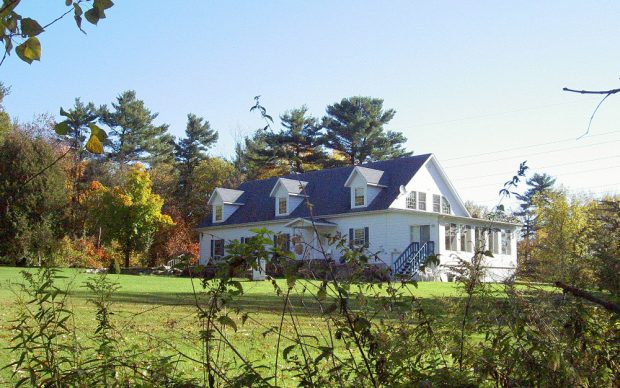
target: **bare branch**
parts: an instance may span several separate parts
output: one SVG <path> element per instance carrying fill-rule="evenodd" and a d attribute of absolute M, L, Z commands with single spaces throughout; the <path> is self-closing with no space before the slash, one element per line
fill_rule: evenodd
<path fill-rule="evenodd" d="M 571 89 L 564 86 L 563 91 L 564 91 L 582 94 L 586 94 L 605 95 L 601 101 L 597 105 L 591 116 L 585 133 L 578 137 L 577 140 L 578 140 L 589 134 L 590 128 L 595 115 L 602 104 L 609 96 L 618 93 L 620 93 L 620 89 L 613 89 L 601 91 L 579 90 Z"/>
<path fill-rule="evenodd" d="M 553 284 L 557 287 L 562 289 L 565 293 L 569 293 L 577 297 L 585 299 L 602 307 L 609 311 L 620 314 L 620 306 L 610 302 L 601 299 L 587 292 L 574 287 L 570 286 L 558 281 Z"/>

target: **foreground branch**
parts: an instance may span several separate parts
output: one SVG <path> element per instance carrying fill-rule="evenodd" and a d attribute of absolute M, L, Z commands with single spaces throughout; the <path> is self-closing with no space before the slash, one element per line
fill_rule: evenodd
<path fill-rule="evenodd" d="M 571 89 L 564 86 L 563 91 L 572 92 L 582 94 L 592 94 L 609 95 L 613 94 L 620 93 L 620 89 L 614 89 L 602 91 L 598 91 L 580 90 Z"/>
<path fill-rule="evenodd" d="M 601 299 L 587 292 L 571 286 L 570 286 L 558 281 L 553 284 L 557 287 L 562 289 L 565 293 L 569 293 L 577 297 L 585 299 L 591 302 L 599 305 L 603 307 L 609 311 L 614 312 L 617 314 L 620 314 L 620 306 L 610 302 Z"/>

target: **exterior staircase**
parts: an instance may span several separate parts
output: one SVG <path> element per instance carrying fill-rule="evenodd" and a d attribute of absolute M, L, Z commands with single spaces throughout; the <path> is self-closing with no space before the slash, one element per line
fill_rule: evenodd
<path fill-rule="evenodd" d="M 410 278 L 416 275 L 419 271 L 422 265 L 427 261 L 428 257 L 434 255 L 434 241 L 428 241 L 421 245 L 419 242 L 412 242 L 393 263 L 392 270 L 393 275 Z"/>

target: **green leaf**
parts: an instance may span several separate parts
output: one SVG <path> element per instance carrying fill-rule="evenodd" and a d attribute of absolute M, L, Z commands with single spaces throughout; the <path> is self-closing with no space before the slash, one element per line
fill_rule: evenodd
<path fill-rule="evenodd" d="M 30 37 L 36 36 L 37 35 L 44 31 L 40 24 L 35 20 L 31 18 L 25 18 L 21 20 L 21 33 Z"/>
<path fill-rule="evenodd" d="M 93 7 L 103 10 L 111 8 L 114 4 L 111 0 L 95 0 L 93 6 Z"/>
<path fill-rule="evenodd" d="M 86 149 L 90 152 L 96 154 L 102 154 L 103 152 L 103 142 L 95 135 L 91 133 L 91 135 L 88 140 L 86 144 Z"/>
<path fill-rule="evenodd" d="M 99 13 L 98 9 L 94 8 L 91 8 L 84 13 L 86 20 L 92 24 L 96 25 L 100 19 Z"/>
<path fill-rule="evenodd" d="M 67 134 L 71 129 L 67 121 L 62 121 L 64 122 L 57 123 L 54 127 L 55 132 L 59 135 L 63 136 Z"/>
<path fill-rule="evenodd" d="M 60 115 L 66 117 L 70 116 L 69 115 L 68 111 L 67 113 L 61 106 L 60 111 Z"/>
<path fill-rule="evenodd" d="M 41 54 L 41 46 L 38 38 L 34 37 L 30 37 L 23 43 L 16 47 L 15 51 L 20 59 L 30 64 L 35 60 L 40 60 Z"/>
<path fill-rule="evenodd" d="M 230 317 L 226 316 L 220 316 L 217 320 L 219 323 L 225 326 L 230 326 L 236 333 L 237 329 L 237 326 L 235 322 Z"/>
<path fill-rule="evenodd" d="M 72 4 L 72 0 L 65 0 L 65 2 L 66 6 L 70 6 Z"/>
<path fill-rule="evenodd" d="M 106 132 L 101 128 L 95 124 L 90 123 L 88 126 L 89 127 L 91 131 L 91 135 L 97 136 L 98 139 L 102 142 L 106 140 L 108 136 Z"/>

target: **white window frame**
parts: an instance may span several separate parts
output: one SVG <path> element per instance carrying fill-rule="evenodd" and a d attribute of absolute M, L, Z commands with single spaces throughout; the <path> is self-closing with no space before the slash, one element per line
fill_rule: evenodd
<path fill-rule="evenodd" d="M 276 215 L 279 216 L 288 215 L 289 213 L 289 204 L 288 197 L 276 197 Z M 286 212 L 282 213 L 280 211 L 280 204 L 281 200 L 284 200 L 286 203 Z"/>
<path fill-rule="evenodd" d="M 446 197 L 442 196 L 441 197 L 440 203 L 441 213 L 447 214 L 451 214 L 451 207 L 450 203 L 447 199 Z"/>
<path fill-rule="evenodd" d="M 224 205 L 222 204 L 215 204 L 217 205 L 213 205 L 213 222 L 223 222 L 224 218 Z M 218 219 L 218 209 L 220 213 L 220 217 Z"/>
<path fill-rule="evenodd" d="M 441 211 L 441 195 L 435 194 L 432 195 L 433 200 L 432 207 L 433 212 L 438 213 L 442 212 Z"/>
<path fill-rule="evenodd" d="M 427 209 L 427 200 L 426 202 L 427 197 L 427 193 L 425 192 L 418 192 L 418 210 L 421 210 L 426 211 Z M 422 198 L 423 196 L 423 200 Z"/>
<path fill-rule="evenodd" d="M 416 191 L 412 191 L 407 195 L 406 200 L 406 208 L 409 209 L 417 209 L 417 193 Z"/>
<path fill-rule="evenodd" d="M 445 250 L 453 251 L 457 251 L 458 247 L 457 248 L 458 240 L 457 233 L 458 228 L 456 224 L 447 224 L 443 227 L 445 227 L 445 237 L 444 241 L 445 245 Z"/>
<path fill-rule="evenodd" d="M 469 225 L 460 225 L 459 229 L 460 239 L 460 243 L 459 250 L 465 252 L 473 252 L 472 245 L 472 234 L 473 228 Z"/>
<path fill-rule="evenodd" d="M 501 254 L 507 255 L 511 255 L 512 253 L 512 231 L 504 229 L 501 232 L 501 243 L 500 241 L 501 249 Z"/>
<path fill-rule="evenodd" d="M 366 187 L 361 187 L 357 186 L 359 187 L 353 187 L 351 192 L 352 196 L 351 201 L 351 207 L 354 208 L 358 208 L 365 207 L 367 203 L 367 192 Z M 358 190 L 362 190 L 363 196 L 363 204 L 359 205 L 357 204 L 356 200 L 358 197 L 357 192 Z"/>
<path fill-rule="evenodd" d="M 361 228 L 353 228 L 353 246 L 357 248 L 361 247 L 365 247 L 368 242 L 366 241 L 365 232 L 365 228 L 363 227 Z M 361 239 L 357 234 L 361 232 Z"/>

